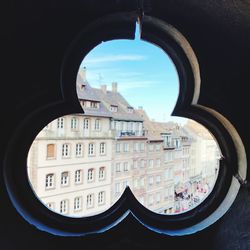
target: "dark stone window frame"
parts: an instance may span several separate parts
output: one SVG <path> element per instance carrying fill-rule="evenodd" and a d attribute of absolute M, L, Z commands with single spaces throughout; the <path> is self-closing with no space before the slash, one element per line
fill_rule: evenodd
<path fill-rule="evenodd" d="M 237 132 L 227 119 L 217 112 L 198 103 L 200 84 L 199 67 L 196 57 L 186 39 L 173 27 L 158 19 L 145 15 L 140 21 L 142 39 L 160 47 L 171 57 L 177 69 L 180 81 L 180 93 L 174 110 L 172 114 L 193 119 L 202 124 L 213 134 L 219 145 L 223 157 L 220 162 L 219 174 L 213 190 L 203 202 L 193 209 L 185 213 L 173 215 L 163 215 L 152 212 L 138 202 L 129 188 L 126 189 L 121 197 L 113 206 L 103 213 L 93 216 L 78 218 L 67 217 L 53 212 L 46 208 L 34 193 L 29 182 L 27 171 L 27 155 L 32 142 L 43 127 L 56 118 L 69 114 L 82 113 L 82 109 L 78 100 L 75 88 L 76 78 L 80 64 L 87 53 L 103 41 L 118 39 L 134 39 L 135 25 L 138 19 L 138 13 L 119 13 L 101 18 L 97 21 L 87 26 L 71 44 L 62 64 L 61 71 L 61 82 L 62 100 L 55 103 L 49 103 L 46 107 L 42 107 L 23 119 L 8 145 L 8 149 L 5 158 L 4 174 L 6 187 L 10 198 L 13 204 L 22 217 L 32 225 L 43 231 L 62 236 L 80 236 L 103 232 L 113 227 L 122 221 L 128 214 L 132 214 L 137 221 L 149 229 L 162 234 L 173 235 L 184 235 L 194 233 L 207 227 L 219 219 L 229 208 L 237 195 L 238 191 L 246 176 L 246 158 L 243 144 Z"/>

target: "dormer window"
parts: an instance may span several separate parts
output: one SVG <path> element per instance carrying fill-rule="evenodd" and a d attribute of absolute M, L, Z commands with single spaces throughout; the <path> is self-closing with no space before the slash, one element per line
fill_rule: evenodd
<path fill-rule="evenodd" d="M 117 112 L 118 110 L 118 106 L 114 105 L 110 105 L 110 111 L 113 112 Z"/>
<path fill-rule="evenodd" d="M 133 113 L 134 110 L 133 107 L 127 107 L 127 112 L 129 113 Z"/>
<path fill-rule="evenodd" d="M 99 103 L 97 102 L 91 101 L 90 103 L 90 107 L 93 108 L 97 109 L 98 107 L 99 109 Z"/>
<path fill-rule="evenodd" d="M 82 107 L 86 107 L 87 105 L 86 106 L 86 101 L 82 100 L 81 99 L 80 103 Z"/>

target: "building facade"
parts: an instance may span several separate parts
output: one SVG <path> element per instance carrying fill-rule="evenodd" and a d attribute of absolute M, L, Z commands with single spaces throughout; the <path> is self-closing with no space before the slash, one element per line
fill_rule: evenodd
<path fill-rule="evenodd" d="M 157 213 L 171 214 L 186 211 L 195 205 L 192 195 L 197 196 L 196 192 L 199 188 L 211 190 L 216 175 L 215 167 L 218 171 L 216 144 L 210 139 L 205 140 L 192 126 L 182 127 L 172 122 L 164 123 L 152 121 L 150 119 L 142 108 L 134 109 L 117 90 L 117 83 L 112 83 L 112 90 L 107 90 L 107 85 L 102 85 L 100 89 L 92 88 L 86 80 L 85 69 L 81 69 L 78 75 L 76 87 L 79 101 L 83 110 L 83 114 L 74 114 L 60 117 L 49 124 L 38 134 L 30 149 L 28 159 L 28 174 L 32 187 L 39 198 L 46 206 L 54 211 L 68 216 L 79 217 L 96 214 L 106 210 L 119 199 L 125 188 L 129 186 L 138 201 L 151 210 Z"/>

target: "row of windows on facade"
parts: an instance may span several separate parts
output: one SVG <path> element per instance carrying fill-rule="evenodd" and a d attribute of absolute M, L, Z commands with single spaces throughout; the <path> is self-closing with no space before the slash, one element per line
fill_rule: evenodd
<path fill-rule="evenodd" d="M 74 117 L 72 118 L 71 119 L 70 126 L 72 130 L 76 130 L 79 129 L 79 123 L 78 118 Z M 65 126 L 65 119 L 62 117 L 61 117 L 57 119 L 57 128 L 59 129 L 63 129 Z M 83 129 L 89 129 L 90 127 L 90 119 L 88 118 L 84 118 L 83 121 Z M 100 130 L 101 128 L 101 120 L 99 119 L 95 119 L 94 129 L 96 130 Z M 47 130 L 49 127 L 49 125 L 47 125 Z"/>
<path fill-rule="evenodd" d="M 111 130 L 112 129 L 113 129 L 125 131 L 138 131 L 142 129 L 142 122 L 138 122 L 118 121 L 113 121 L 113 119 L 110 123 Z M 70 126 L 71 130 L 76 130 L 80 129 L 79 123 L 79 118 L 75 117 L 73 117 L 72 119 L 71 117 Z M 81 127 L 85 130 L 87 130 L 91 128 L 91 120 L 88 118 L 83 118 L 83 127 Z M 58 129 L 62 129 L 65 128 L 65 118 L 61 117 L 57 119 L 57 127 Z M 100 131 L 102 127 L 101 124 L 102 123 L 101 119 L 98 119 L 98 118 L 94 120 L 94 125 L 93 129 L 99 131 Z M 50 125 L 48 125 L 44 128 L 46 129 L 50 129 Z"/>
<path fill-rule="evenodd" d="M 115 165 L 115 172 L 128 171 L 130 170 L 130 167 L 131 167 L 131 169 L 144 168 L 148 167 L 150 169 L 156 168 L 160 168 L 161 166 L 161 162 L 162 162 L 160 158 L 156 158 L 158 159 L 141 159 L 133 160 L 131 166 L 129 166 L 129 163 L 127 162 L 116 162 Z M 167 151 L 166 153 L 165 151 L 165 156 L 164 161 L 167 162 L 171 162 L 175 159 L 174 154 L 175 153 L 171 151 Z M 183 159 L 182 160 L 183 164 L 183 168 L 185 168 L 189 167 L 189 159 L 185 158 Z"/>
<path fill-rule="evenodd" d="M 81 196 L 79 196 L 74 198 L 74 212 L 78 212 L 82 210 L 83 208 L 83 197 Z M 69 213 L 69 210 L 70 204 L 68 199 L 63 199 L 65 200 L 60 201 L 60 210 L 59 210 L 61 214 L 65 214 Z M 86 197 L 86 203 L 85 201 L 86 207 L 87 209 L 94 208 L 95 195 L 93 192 L 92 194 L 88 194 Z M 97 198 L 97 202 L 98 206 L 106 204 L 105 203 L 105 191 L 102 191 L 98 193 Z M 47 206 L 48 207 L 54 210 L 55 208 L 55 204 L 54 202 L 50 202 L 46 204 Z"/>
<path fill-rule="evenodd" d="M 55 182 L 56 182 L 54 173 L 50 173 L 46 175 L 45 180 L 45 187 L 46 189 L 55 188 Z M 67 171 L 65 171 L 61 173 L 61 186 L 68 186 L 70 182 L 70 173 Z M 82 184 L 83 182 L 83 170 L 79 170 L 81 169 L 74 171 L 74 183 L 77 184 Z M 95 169 L 92 168 L 87 170 L 87 181 L 89 182 L 93 182 L 95 179 Z M 104 180 L 106 176 L 106 172 L 105 167 L 100 167 L 98 173 L 98 180 L 102 181 Z"/>
<path fill-rule="evenodd" d="M 133 182 L 131 183 L 132 185 L 132 189 L 146 188 L 145 187 L 145 181 L 146 177 L 137 177 L 139 178 L 134 178 Z M 154 175 L 147 177 L 148 188 L 149 187 L 150 187 L 154 185 L 154 184 L 158 185 L 161 184 L 162 178 L 162 177 L 163 176 L 159 175 L 152 176 Z M 115 191 L 116 193 L 120 193 L 126 186 L 129 186 L 129 180 L 125 180 L 121 183 L 122 182 L 116 182 L 115 185 Z M 172 180 L 173 176 L 172 169 L 167 169 L 166 171 L 165 169 L 164 175 L 165 181 L 167 181 Z"/>
<path fill-rule="evenodd" d="M 56 145 L 54 144 L 48 144 L 47 147 L 47 159 L 54 158 L 56 157 Z M 62 144 L 61 153 L 62 157 L 68 157 L 70 156 L 71 148 L 71 144 L 67 143 L 63 143 L 65 144 Z M 75 146 L 75 156 L 79 157 L 83 156 L 83 144 L 81 143 L 76 143 Z M 91 156 L 95 155 L 96 147 L 95 149 L 96 145 L 95 143 L 89 143 L 88 146 L 88 155 Z M 99 145 L 99 154 L 101 155 L 105 155 L 106 153 L 106 143 L 102 142 Z"/>
<path fill-rule="evenodd" d="M 100 107 L 100 102 L 94 101 L 81 100 L 80 103 L 82 107 L 92 108 L 95 109 L 99 109 Z M 109 111 L 114 112 L 118 112 L 118 106 L 116 105 L 112 105 L 112 103 L 109 107 Z M 134 107 L 128 106 L 126 110 L 129 113 L 133 113 L 134 109 L 132 108 Z M 84 90 L 84 87 L 80 88 L 83 90 Z"/>
<path fill-rule="evenodd" d="M 179 148 L 182 146 L 181 141 L 183 141 L 184 142 L 188 140 L 188 137 L 182 137 L 182 139 L 178 137 L 179 138 L 173 138 L 171 134 L 162 134 L 163 144 L 164 148 L 173 148 L 173 147 L 178 149 Z"/>
<path fill-rule="evenodd" d="M 123 151 L 124 152 L 129 152 L 130 149 L 129 148 L 130 144 L 128 143 L 116 143 L 116 152 L 118 153 Z M 138 143 L 140 142 L 133 142 L 133 151 L 136 152 L 140 152 L 138 151 L 144 152 L 145 150 L 145 144 L 144 142 Z M 160 151 L 161 149 L 161 144 L 155 144 L 157 145 L 152 144 L 148 144 L 148 151 L 155 151 L 153 150 Z"/>
<path fill-rule="evenodd" d="M 138 168 L 139 167 L 143 168 L 148 166 L 148 168 L 159 167 L 161 167 L 161 159 L 150 159 L 148 160 L 142 159 L 140 160 L 133 160 L 133 164 L 130 166 L 134 169 Z M 115 164 L 115 171 L 118 172 L 125 171 L 129 171 L 129 163 L 127 162 L 122 162 L 124 163 L 118 162 L 116 163 Z M 148 165 L 147 163 L 148 161 Z M 122 166 L 123 164 L 123 168 Z"/>
<path fill-rule="evenodd" d="M 153 205 L 154 203 L 158 203 L 162 201 L 166 201 L 170 201 L 174 199 L 174 187 L 172 186 L 170 187 L 168 187 L 162 188 L 162 192 L 158 191 L 153 193 L 143 195 L 139 197 L 139 201 L 143 204 L 145 204 L 146 200 L 148 201 L 148 205 Z M 115 195 L 118 196 L 119 196 L 124 189 L 128 186 L 129 186 L 129 182 L 128 180 L 124 180 L 126 181 L 116 183 L 115 186 Z M 137 185 L 133 187 L 132 190 L 136 190 L 138 184 L 135 184 Z M 144 178 L 142 178 L 141 181 L 143 181 L 143 187 L 144 185 Z M 164 197 L 164 200 L 163 199 Z"/>
<path fill-rule="evenodd" d="M 51 173 L 46 175 L 45 182 L 45 187 L 46 189 L 55 188 L 55 173 Z M 70 175 L 68 171 L 66 171 L 61 173 L 61 186 L 69 186 L 70 180 Z M 77 184 L 82 184 L 83 182 L 83 170 L 76 170 L 74 174 L 74 183 Z M 153 185 L 155 179 L 156 184 L 159 184 L 161 181 L 161 175 L 156 175 L 158 176 L 149 176 L 148 178 L 148 182 L 149 186 Z M 92 183 L 95 179 L 95 169 L 92 168 L 87 170 L 87 181 Z M 106 175 L 105 168 L 106 167 L 100 167 L 99 170 L 98 174 L 98 178 L 99 182 L 104 180 Z M 140 184 L 144 187 L 145 183 L 144 182 L 144 178 L 139 179 L 135 177 L 134 184 L 134 188 L 136 188 L 139 186 L 139 182 L 140 180 Z M 166 169 L 164 173 L 165 177 L 165 180 L 168 180 L 172 178 L 172 169 L 170 168 L 171 169 Z M 125 166 L 127 165 L 126 163 Z"/>
<path fill-rule="evenodd" d="M 189 156 L 189 149 L 184 147 L 182 151 L 166 151 L 164 152 L 164 156 L 165 162 L 169 162 L 175 160 L 173 159 L 178 159 L 185 155 L 185 156 Z M 129 143 L 117 143 L 116 146 L 116 153 L 126 152 L 130 152 L 129 149 Z M 134 142 L 133 145 L 134 152 L 144 152 L 145 148 L 145 143 Z M 157 145 L 152 144 L 148 144 L 148 150 L 152 152 L 155 151 L 153 150 L 160 151 L 161 149 L 161 144 L 155 144 Z M 145 163 L 142 163 L 141 166 L 144 166 Z M 149 166 L 151 166 L 151 163 L 149 163 Z M 156 164 L 157 166 L 159 165 L 157 164 Z M 143 159 L 142 162 L 144 161 Z M 123 148 L 123 152 L 122 150 Z M 136 164 L 135 165 L 136 167 Z"/>
<path fill-rule="evenodd" d="M 47 147 L 47 158 L 55 158 L 56 156 L 56 145 L 54 144 L 48 144 Z M 62 144 L 62 154 L 61 152 L 62 157 L 69 157 L 70 155 L 71 144 L 67 143 L 63 143 L 65 144 Z M 120 153 L 123 148 L 123 152 L 129 152 L 129 143 L 117 143 L 116 146 L 116 153 Z M 76 143 L 75 146 L 75 156 L 79 156 L 77 157 L 83 156 L 83 143 Z M 144 152 L 145 148 L 145 143 L 134 142 L 134 152 L 140 152 L 138 151 Z M 91 156 L 95 155 L 96 147 L 95 149 L 96 145 L 95 143 L 89 143 L 88 146 L 88 155 Z M 102 141 L 99 145 L 99 154 L 101 155 L 105 155 L 106 153 L 106 143 Z M 149 151 L 153 151 L 154 150 L 154 146 L 156 146 L 156 151 L 160 151 L 161 148 L 159 144 L 155 145 L 149 145 Z"/>
<path fill-rule="evenodd" d="M 55 144 L 48 144 L 47 147 L 47 158 L 49 159 L 53 159 L 56 157 L 55 148 Z M 70 156 L 70 144 L 63 144 L 62 147 L 62 157 L 66 157 Z M 140 160 L 134 160 L 133 163 L 133 168 L 137 168 L 138 166 L 142 167 L 146 167 L 147 161 L 148 160 L 142 159 Z M 161 166 L 161 159 L 155 159 L 157 160 L 149 159 L 148 162 L 148 166 L 149 168 L 153 168 L 154 166 L 159 167 Z M 83 144 L 79 143 L 77 143 L 75 149 L 75 155 L 79 157 L 79 156 L 83 156 Z M 88 153 L 90 156 L 95 155 L 95 144 L 91 142 L 88 146 Z M 100 143 L 99 151 L 100 155 L 105 155 L 106 151 L 106 144 L 104 143 Z M 165 162 L 168 162 L 173 160 L 173 152 L 165 152 Z M 120 163 L 116 163 L 116 172 L 121 172 Z M 128 171 L 128 163 L 124 163 L 124 171 Z M 188 159 L 183 160 L 188 162 Z"/>

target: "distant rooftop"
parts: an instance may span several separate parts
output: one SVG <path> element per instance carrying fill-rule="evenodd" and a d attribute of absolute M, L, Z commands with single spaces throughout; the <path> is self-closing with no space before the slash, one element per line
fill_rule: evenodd
<path fill-rule="evenodd" d="M 107 85 L 102 85 L 100 89 L 91 87 L 86 78 L 86 68 L 80 68 L 77 78 L 77 82 L 76 87 L 77 93 L 79 100 L 85 100 L 92 101 L 100 103 L 100 108 L 95 110 L 91 108 L 84 108 L 85 115 L 93 115 L 111 117 L 116 120 L 135 121 L 144 121 L 140 116 L 126 100 L 118 91 L 118 85 L 116 82 L 112 83 L 112 91 L 107 90 Z M 110 106 L 117 106 L 117 112 L 110 112 Z"/>

